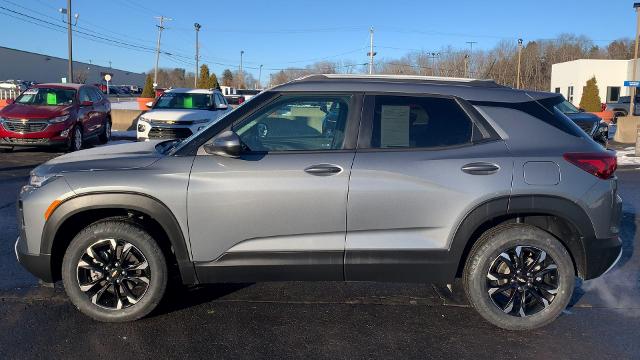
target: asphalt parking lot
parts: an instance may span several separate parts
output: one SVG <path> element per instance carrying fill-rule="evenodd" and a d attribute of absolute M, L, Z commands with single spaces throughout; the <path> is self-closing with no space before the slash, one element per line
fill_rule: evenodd
<path fill-rule="evenodd" d="M 25 183 L 31 168 L 59 154 L 49 151 L 19 150 L 13 153 L 0 153 L 0 317 L 0 346 L 3 358 L 86 358 L 90 357 L 129 358 L 177 357 L 216 358 L 536 358 L 616 358 L 640 358 L 640 255 L 635 249 L 640 244 L 638 210 L 640 206 L 640 170 L 625 168 L 618 170 L 624 210 L 621 235 L 624 243 L 623 257 L 616 267 L 604 277 L 579 284 L 571 305 L 559 319 L 545 328 L 527 332 L 509 332 L 496 328 L 482 320 L 466 303 L 455 283 L 451 294 L 445 287 L 426 284 L 343 283 L 335 282 L 305 283 L 293 282 L 207 286 L 199 288 L 171 288 L 161 307 L 149 317 L 133 323 L 121 324 L 104 324 L 93 321 L 75 310 L 58 284 L 55 288 L 43 287 L 15 261 L 13 245 L 16 238 L 15 199 L 20 186 Z"/>

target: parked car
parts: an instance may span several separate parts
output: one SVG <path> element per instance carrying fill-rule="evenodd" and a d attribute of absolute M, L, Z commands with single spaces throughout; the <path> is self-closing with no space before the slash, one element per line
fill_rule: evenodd
<path fill-rule="evenodd" d="M 160 97 L 153 103 L 150 110 L 139 116 L 137 123 L 137 140 L 142 141 L 153 139 L 180 139 L 188 137 L 206 127 L 209 123 L 217 121 L 232 110 L 219 91 L 214 90 L 177 88 L 164 91 Z"/>
<path fill-rule="evenodd" d="M 79 150 L 88 138 L 97 137 L 102 144 L 110 140 L 111 132 L 110 102 L 93 86 L 77 84 L 39 84 L 25 91 L 7 106 L 0 110 L 0 145 L 11 149 L 17 146 L 59 146 L 71 151 Z"/>
<path fill-rule="evenodd" d="M 80 311 L 97 320 L 115 322 L 138 319 L 152 311 L 161 300 L 169 277 L 174 273 L 186 284 L 283 280 L 319 280 L 437 282 L 451 283 L 460 276 L 471 305 L 489 322 L 506 329 L 532 329 L 549 323 L 562 313 L 572 297 L 576 276 L 589 280 L 604 274 L 620 257 L 619 225 L 622 203 L 618 192 L 615 155 L 599 146 L 556 108 L 565 98 L 555 93 L 514 90 L 489 81 L 397 76 L 315 75 L 271 88 L 187 140 L 142 142 L 94 149 L 60 157 L 35 168 L 19 199 L 20 236 L 15 245 L 19 262 L 46 283 L 62 279 L 69 298 Z"/>
<path fill-rule="evenodd" d="M 571 103 L 565 100 L 565 101 L 557 105 L 557 108 L 568 117 L 597 142 L 606 148 L 608 144 L 609 132 L 609 125 L 599 117 L 596 115 L 577 108 Z"/>
<path fill-rule="evenodd" d="M 614 114 L 614 118 L 613 122 L 616 123 L 618 117 L 623 117 L 628 115 L 630 110 L 630 96 L 620 96 L 617 102 L 606 103 L 605 107 L 605 111 L 612 111 Z M 640 115 L 640 109 L 638 108 L 640 104 L 640 96 L 636 96 L 636 103 L 635 101 L 636 106 L 634 110 L 635 115 Z"/>
<path fill-rule="evenodd" d="M 237 94 L 232 94 L 228 95 L 223 96 L 228 103 L 228 104 L 233 105 L 240 105 L 245 102 L 245 98 L 243 95 Z"/>

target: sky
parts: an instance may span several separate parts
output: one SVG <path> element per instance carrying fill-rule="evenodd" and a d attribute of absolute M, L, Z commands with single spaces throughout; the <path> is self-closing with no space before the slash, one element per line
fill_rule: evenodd
<path fill-rule="evenodd" d="M 461 49 L 469 49 L 468 41 L 475 41 L 474 49 L 489 49 L 502 40 L 516 41 L 521 37 L 525 41 L 554 38 L 563 33 L 589 36 L 597 45 L 605 45 L 613 39 L 635 37 L 636 17 L 632 0 L 454 0 L 442 1 L 370 0 L 366 1 L 330 0 L 305 1 L 265 0 L 220 1 L 206 0 L 73 0 L 72 11 L 79 14 L 74 41 L 74 60 L 107 66 L 135 72 L 149 72 L 155 64 L 158 15 L 169 17 L 162 35 L 160 67 L 181 67 L 194 72 L 195 48 L 195 21 L 201 24 L 200 36 L 201 60 L 219 75 L 227 68 L 237 70 L 240 60 L 240 52 L 244 51 L 244 68 L 258 79 L 259 65 L 263 64 L 262 81 L 267 80 L 270 73 L 289 67 L 303 67 L 319 60 L 342 61 L 348 64 L 365 64 L 368 60 L 369 28 L 374 27 L 374 42 L 377 59 L 397 58 L 416 50 L 436 51 L 449 46 Z M 66 58 L 67 38 L 59 8 L 66 7 L 66 0 L 0 0 L 1 46 Z"/>

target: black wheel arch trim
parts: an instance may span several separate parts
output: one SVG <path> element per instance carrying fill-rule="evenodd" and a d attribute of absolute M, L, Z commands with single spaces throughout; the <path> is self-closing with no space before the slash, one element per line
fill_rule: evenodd
<path fill-rule="evenodd" d="M 182 230 L 177 220 L 171 211 L 163 202 L 149 195 L 135 192 L 101 192 L 76 195 L 66 199 L 55 209 L 46 222 L 43 230 L 41 242 L 41 254 L 51 254 L 57 232 L 62 224 L 72 216 L 89 210 L 112 209 L 121 209 L 137 211 L 150 217 L 159 223 L 168 237 L 178 264 L 183 284 L 197 284 L 198 281 Z"/>
<path fill-rule="evenodd" d="M 501 218 L 507 219 L 519 215 L 538 215 L 555 216 L 569 222 L 578 232 L 576 239 L 560 239 L 568 249 L 576 263 L 576 268 L 580 276 L 586 279 L 597 277 L 602 273 L 598 270 L 601 266 L 597 264 L 590 264 L 589 259 L 596 255 L 592 250 L 597 239 L 592 222 L 584 210 L 576 203 L 568 199 L 550 195 L 516 195 L 514 196 L 506 196 L 489 200 L 477 206 L 467 214 L 459 224 L 452 239 L 449 251 L 449 255 L 456 272 L 452 277 L 459 274 L 466 260 L 466 256 L 472 245 L 471 240 L 485 230 L 483 226 L 494 221 L 499 222 Z"/>

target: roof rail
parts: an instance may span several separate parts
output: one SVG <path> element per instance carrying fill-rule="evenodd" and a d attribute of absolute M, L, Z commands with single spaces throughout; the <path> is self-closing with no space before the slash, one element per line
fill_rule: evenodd
<path fill-rule="evenodd" d="M 398 81 L 405 81 L 431 83 L 442 84 L 454 84 L 472 86 L 481 86 L 502 87 L 491 79 L 479 79 L 467 78 L 449 77 L 429 76 L 407 75 L 379 75 L 357 74 L 312 74 L 295 79 L 291 82 L 297 82 L 319 80 L 371 80 L 395 82 Z"/>

